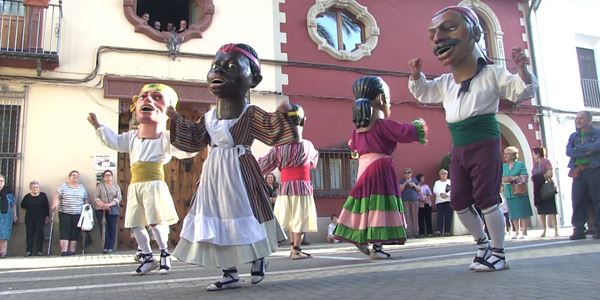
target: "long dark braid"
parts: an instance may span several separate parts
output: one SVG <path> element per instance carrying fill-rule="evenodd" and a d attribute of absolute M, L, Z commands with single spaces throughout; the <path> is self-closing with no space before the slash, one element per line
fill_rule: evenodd
<path fill-rule="evenodd" d="M 377 76 L 365 76 L 358 79 L 353 86 L 353 91 L 356 100 L 353 109 L 353 121 L 356 128 L 362 128 L 366 127 L 370 124 L 372 112 L 372 108 L 371 101 L 375 99 L 380 94 L 384 94 L 385 98 L 389 100 L 389 88 L 383 79 Z"/>

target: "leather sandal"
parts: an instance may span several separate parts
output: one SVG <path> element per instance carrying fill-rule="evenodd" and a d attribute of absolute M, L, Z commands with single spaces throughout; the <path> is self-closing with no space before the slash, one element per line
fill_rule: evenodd
<path fill-rule="evenodd" d="M 265 258 L 261 258 L 252 262 L 251 275 L 251 283 L 253 284 L 257 284 L 261 282 L 265 277 L 266 270 L 268 263 Z"/>
<path fill-rule="evenodd" d="M 312 257 L 312 255 L 308 253 L 302 251 L 302 250 L 299 246 L 295 246 L 293 249 L 292 259 L 294 260 L 310 258 Z"/>
<path fill-rule="evenodd" d="M 206 289 L 208 290 L 206 291 L 215 291 L 220 290 L 237 288 L 241 287 L 241 284 L 237 275 L 237 269 L 233 269 L 235 270 L 223 270 L 223 277 L 218 281 L 214 283 L 209 285 Z"/>
<path fill-rule="evenodd" d="M 386 259 L 391 258 L 391 254 L 388 253 L 383 251 L 383 249 L 382 245 L 379 245 L 373 244 L 373 246 L 370 252 L 370 258 L 373 259 Z"/>
<path fill-rule="evenodd" d="M 475 267 L 474 272 L 490 272 L 504 270 L 509 269 L 509 265 L 506 261 L 504 254 L 504 249 L 500 248 L 491 248 L 492 253 L 490 257 L 482 262 L 482 263 Z"/>
<path fill-rule="evenodd" d="M 489 240 L 486 239 L 488 238 L 482 238 L 477 241 L 478 248 L 478 252 L 469 267 L 469 270 L 475 270 L 475 268 L 479 265 L 484 263 L 491 255 L 491 250 Z M 478 255 L 480 251 L 483 251 L 483 256 Z"/>

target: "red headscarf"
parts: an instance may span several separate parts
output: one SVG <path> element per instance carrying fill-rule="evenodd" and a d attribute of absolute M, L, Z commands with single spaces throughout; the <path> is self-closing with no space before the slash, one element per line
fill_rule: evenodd
<path fill-rule="evenodd" d="M 258 69 L 260 72 L 260 64 L 258 59 L 248 51 L 242 48 L 237 46 L 236 44 L 230 43 L 222 46 L 219 50 L 219 52 L 226 53 L 227 53 L 232 51 L 240 53 L 249 59 Z"/>

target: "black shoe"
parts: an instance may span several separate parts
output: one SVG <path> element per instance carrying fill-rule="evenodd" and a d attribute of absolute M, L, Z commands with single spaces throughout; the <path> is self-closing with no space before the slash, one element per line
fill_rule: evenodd
<path fill-rule="evenodd" d="M 32 256 L 32 252 L 28 251 L 27 251 L 25 256 L 28 257 Z"/>
<path fill-rule="evenodd" d="M 43 252 L 39 251 L 38 251 L 36 255 L 39 256 L 44 256 Z"/>
<path fill-rule="evenodd" d="M 575 233 L 568 238 L 571 240 L 577 240 L 586 239 L 586 237 L 585 233 Z"/>
<path fill-rule="evenodd" d="M 76 252 L 72 251 L 67 251 L 67 256 L 71 256 L 76 255 Z"/>
<path fill-rule="evenodd" d="M 60 256 L 68 256 L 69 255 L 67 251 L 63 252 L 62 253 L 61 251 Z"/>

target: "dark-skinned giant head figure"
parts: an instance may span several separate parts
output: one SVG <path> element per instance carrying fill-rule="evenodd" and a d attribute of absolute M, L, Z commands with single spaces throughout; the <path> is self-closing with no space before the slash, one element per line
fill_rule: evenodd
<path fill-rule="evenodd" d="M 471 55 L 463 52 L 471 51 L 475 48 L 477 52 L 475 55 L 484 59 L 487 64 L 493 64 L 493 62 L 480 47 L 478 43 L 481 38 L 482 30 L 477 14 L 471 8 L 460 6 L 450 6 L 442 9 L 434 14 L 432 18 L 432 23 L 430 26 L 430 38 L 433 45 L 433 49 L 434 55 L 444 63 L 446 57 L 452 56 Z M 468 34 L 464 36 L 460 34 L 465 28 Z M 461 21 L 455 24 L 456 20 Z"/>
<path fill-rule="evenodd" d="M 373 118 L 374 109 L 382 105 L 389 106 L 390 93 L 388 85 L 381 77 L 375 76 L 365 76 L 358 79 L 353 86 L 353 92 L 355 96 L 355 101 L 353 111 L 353 121 L 357 129 L 360 128 L 368 127 Z M 386 117 L 380 107 L 376 112 L 380 118 Z"/>

